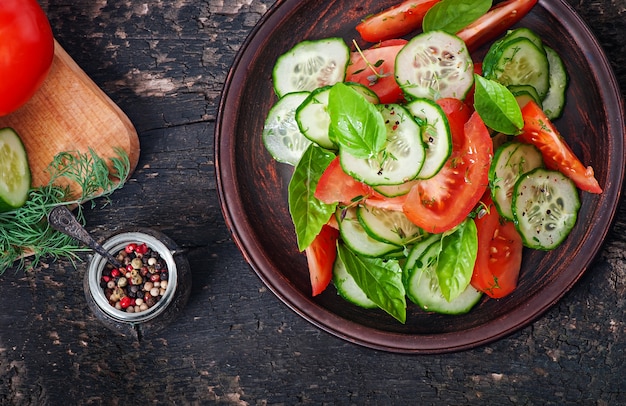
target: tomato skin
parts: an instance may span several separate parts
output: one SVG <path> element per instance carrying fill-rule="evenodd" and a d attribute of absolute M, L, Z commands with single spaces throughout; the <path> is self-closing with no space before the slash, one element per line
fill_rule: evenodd
<path fill-rule="evenodd" d="M 595 178 L 592 166 L 585 167 L 575 155 L 564 139 L 563 139 L 554 125 L 548 118 L 540 107 L 534 102 L 529 102 L 522 110 L 522 114 L 524 121 L 524 127 L 521 134 L 517 136 L 520 141 L 534 145 L 541 151 L 545 164 L 548 169 L 556 170 L 568 177 L 582 190 L 597 194 L 602 193 L 602 189 Z"/>
<path fill-rule="evenodd" d="M 358 52 L 352 52 L 351 59 L 346 74 L 346 82 L 353 82 L 360 83 L 368 87 L 377 94 L 380 104 L 398 103 L 404 99 L 404 94 L 394 78 L 395 61 L 397 54 L 408 41 L 402 39 L 386 40 L 370 48 L 361 51 L 362 55 Z M 376 78 L 371 68 L 367 66 L 367 62 L 375 66 L 376 71 L 383 74 L 383 77 Z M 382 61 L 381 65 L 376 64 L 380 61 Z"/>
<path fill-rule="evenodd" d="M 317 295 L 324 291 L 332 279 L 333 268 L 337 253 L 336 248 L 336 244 L 339 234 L 338 230 L 328 225 L 324 225 L 319 233 L 309 247 L 305 249 L 313 296 Z"/>
<path fill-rule="evenodd" d="M 522 239 L 517 231 L 513 222 L 504 220 L 499 214 L 488 191 L 481 200 L 486 210 L 482 216 L 478 216 L 475 220 L 478 234 L 478 252 L 472 276 L 471 283 L 474 288 L 485 293 L 492 298 L 501 298 L 507 296 L 516 288 L 522 261 L 523 245 Z"/>
<path fill-rule="evenodd" d="M 320 178 L 314 194 L 315 198 L 327 204 L 337 203 L 350 204 L 353 199 L 360 197 L 366 197 L 372 194 L 372 188 L 355 179 L 351 176 L 345 173 L 342 168 L 338 156 L 328 166 Z"/>
<path fill-rule="evenodd" d="M 23 105 L 34 95 L 45 79 L 51 66 L 54 53 L 54 39 L 48 19 L 36 0 L 3 0 L 0 10 L 0 116 L 8 115 Z"/>
<path fill-rule="evenodd" d="M 501 36 L 506 30 L 519 21 L 534 7 L 538 0 L 509 0 L 497 4 L 490 9 L 490 11 L 465 28 L 458 32 L 457 36 L 461 38 L 466 44 L 470 51 L 476 50 L 480 46 Z"/>
<path fill-rule="evenodd" d="M 441 233 L 449 230 L 462 222 L 473 209 L 487 189 L 488 183 L 488 172 L 493 152 L 493 145 L 487 128 L 478 114 L 474 112 L 465 124 L 461 139 L 458 130 L 452 129 L 454 120 L 449 118 L 451 125 L 453 145 L 452 154 L 442 169 L 432 178 L 417 182 L 407 196 L 403 208 L 405 215 L 414 223 L 429 233 Z M 469 109 L 461 102 L 458 111 L 452 114 L 463 114 L 464 109 Z"/>
<path fill-rule="evenodd" d="M 377 42 L 389 39 L 398 38 L 410 33 L 420 28 L 424 17 L 427 11 L 440 0 L 408 0 L 384 10 L 379 13 L 367 18 L 356 26 L 356 29 L 364 40 L 370 42 Z"/>

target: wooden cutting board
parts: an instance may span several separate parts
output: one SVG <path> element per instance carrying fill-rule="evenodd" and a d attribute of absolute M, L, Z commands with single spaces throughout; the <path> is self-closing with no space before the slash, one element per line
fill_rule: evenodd
<path fill-rule="evenodd" d="M 131 165 L 131 174 L 139 160 L 140 148 L 137 132 L 128 118 L 114 102 L 92 81 L 59 44 L 55 40 L 55 54 L 49 75 L 31 100 L 14 113 L 0 118 L 0 128 L 11 127 L 19 134 L 26 148 L 32 176 L 32 186 L 39 186 L 47 184 L 50 178 L 46 170 L 57 153 L 67 151 L 79 151 L 85 154 L 91 147 L 101 158 L 108 159 L 116 156 L 114 149 L 121 148 L 128 153 Z"/>

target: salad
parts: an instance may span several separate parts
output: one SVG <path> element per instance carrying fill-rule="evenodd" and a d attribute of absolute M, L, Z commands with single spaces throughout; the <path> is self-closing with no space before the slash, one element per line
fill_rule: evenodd
<path fill-rule="evenodd" d="M 278 99 L 267 115 L 262 137 L 266 148 L 276 161 L 295 166 L 289 186 L 289 207 L 300 250 L 306 253 L 313 295 L 318 295 L 332 283 L 345 300 L 366 308 L 380 308 L 402 323 L 406 321 L 407 299 L 427 311 L 449 314 L 467 313 L 485 294 L 494 299 L 509 295 L 517 285 L 524 247 L 542 250 L 555 249 L 574 227 L 580 203 L 579 192 L 602 193 L 591 167 L 585 167 L 566 144 L 553 122 L 560 117 L 564 106 L 568 75 L 559 55 L 528 28 L 508 29 L 531 9 L 538 0 L 508 0 L 494 5 L 486 0 L 409 0 L 362 21 L 356 28 L 362 39 L 375 45 L 365 48 L 337 37 L 302 41 L 277 59 L 273 72 L 273 86 Z M 471 51 L 495 38 L 483 60 L 474 60 Z"/>

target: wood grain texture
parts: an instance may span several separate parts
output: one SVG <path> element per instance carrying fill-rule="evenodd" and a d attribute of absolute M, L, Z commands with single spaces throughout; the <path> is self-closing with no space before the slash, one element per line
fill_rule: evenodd
<path fill-rule="evenodd" d="M 59 261 L 25 272 L 6 271 L 0 281 L 0 404 L 29 405 L 103 405 L 127 403 L 256 405 L 515 404 L 538 405 L 603 405 L 626 404 L 624 353 L 626 349 L 626 207 L 622 201 L 615 224 L 594 263 L 566 296 L 533 324 L 497 342 L 467 351 L 446 355 L 406 356 L 370 350 L 345 342 L 319 330 L 287 308 L 259 281 L 232 241 L 219 209 L 215 179 L 213 136 L 219 94 L 237 49 L 273 1 L 246 0 L 196 1 L 41 0 L 58 39 L 75 61 L 123 110 L 137 129 L 142 148 L 136 171 L 123 189 L 113 194 L 111 204 L 87 210 L 88 229 L 101 239 L 124 225 L 151 226 L 166 233 L 188 251 L 193 283 L 190 299 L 179 319 L 159 334 L 139 342 L 114 335 L 91 314 L 83 297 L 82 280 L 87 264 Z M 626 91 L 624 33 L 625 3 L 611 0 L 570 0 L 606 49 L 624 95 Z"/>

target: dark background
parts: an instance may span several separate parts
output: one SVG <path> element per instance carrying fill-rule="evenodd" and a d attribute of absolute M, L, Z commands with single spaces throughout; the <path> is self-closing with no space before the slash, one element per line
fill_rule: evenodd
<path fill-rule="evenodd" d="M 54 262 L 28 271 L 7 270 L 0 278 L 0 404 L 200 404 L 215 403 L 239 405 L 293 404 L 572 404 L 603 405 L 625 404 L 626 292 L 625 236 L 626 208 L 622 202 L 614 226 L 593 265 L 569 293 L 535 323 L 495 343 L 464 352 L 443 355 L 409 356 L 376 351 L 340 340 L 312 326 L 280 302 L 248 267 L 224 224 L 216 192 L 213 135 L 220 92 L 236 52 L 252 28 L 274 2 L 267 0 L 151 1 L 95 0 L 42 0 L 59 42 L 93 80 L 127 113 L 140 135 L 141 155 L 137 170 L 124 188 L 112 196 L 111 204 L 87 210 L 88 229 L 99 238 L 126 226 L 148 226 L 164 232 L 187 250 L 194 280 L 189 302 L 179 318 L 162 332 L 139 341 L 112 333 L 92 315 L 86 304 L 81 284 L 87 263 Z M 623 95 L 626 89 L 626 0 L 568 0 L 599 38 L 614 69 Z"/>

